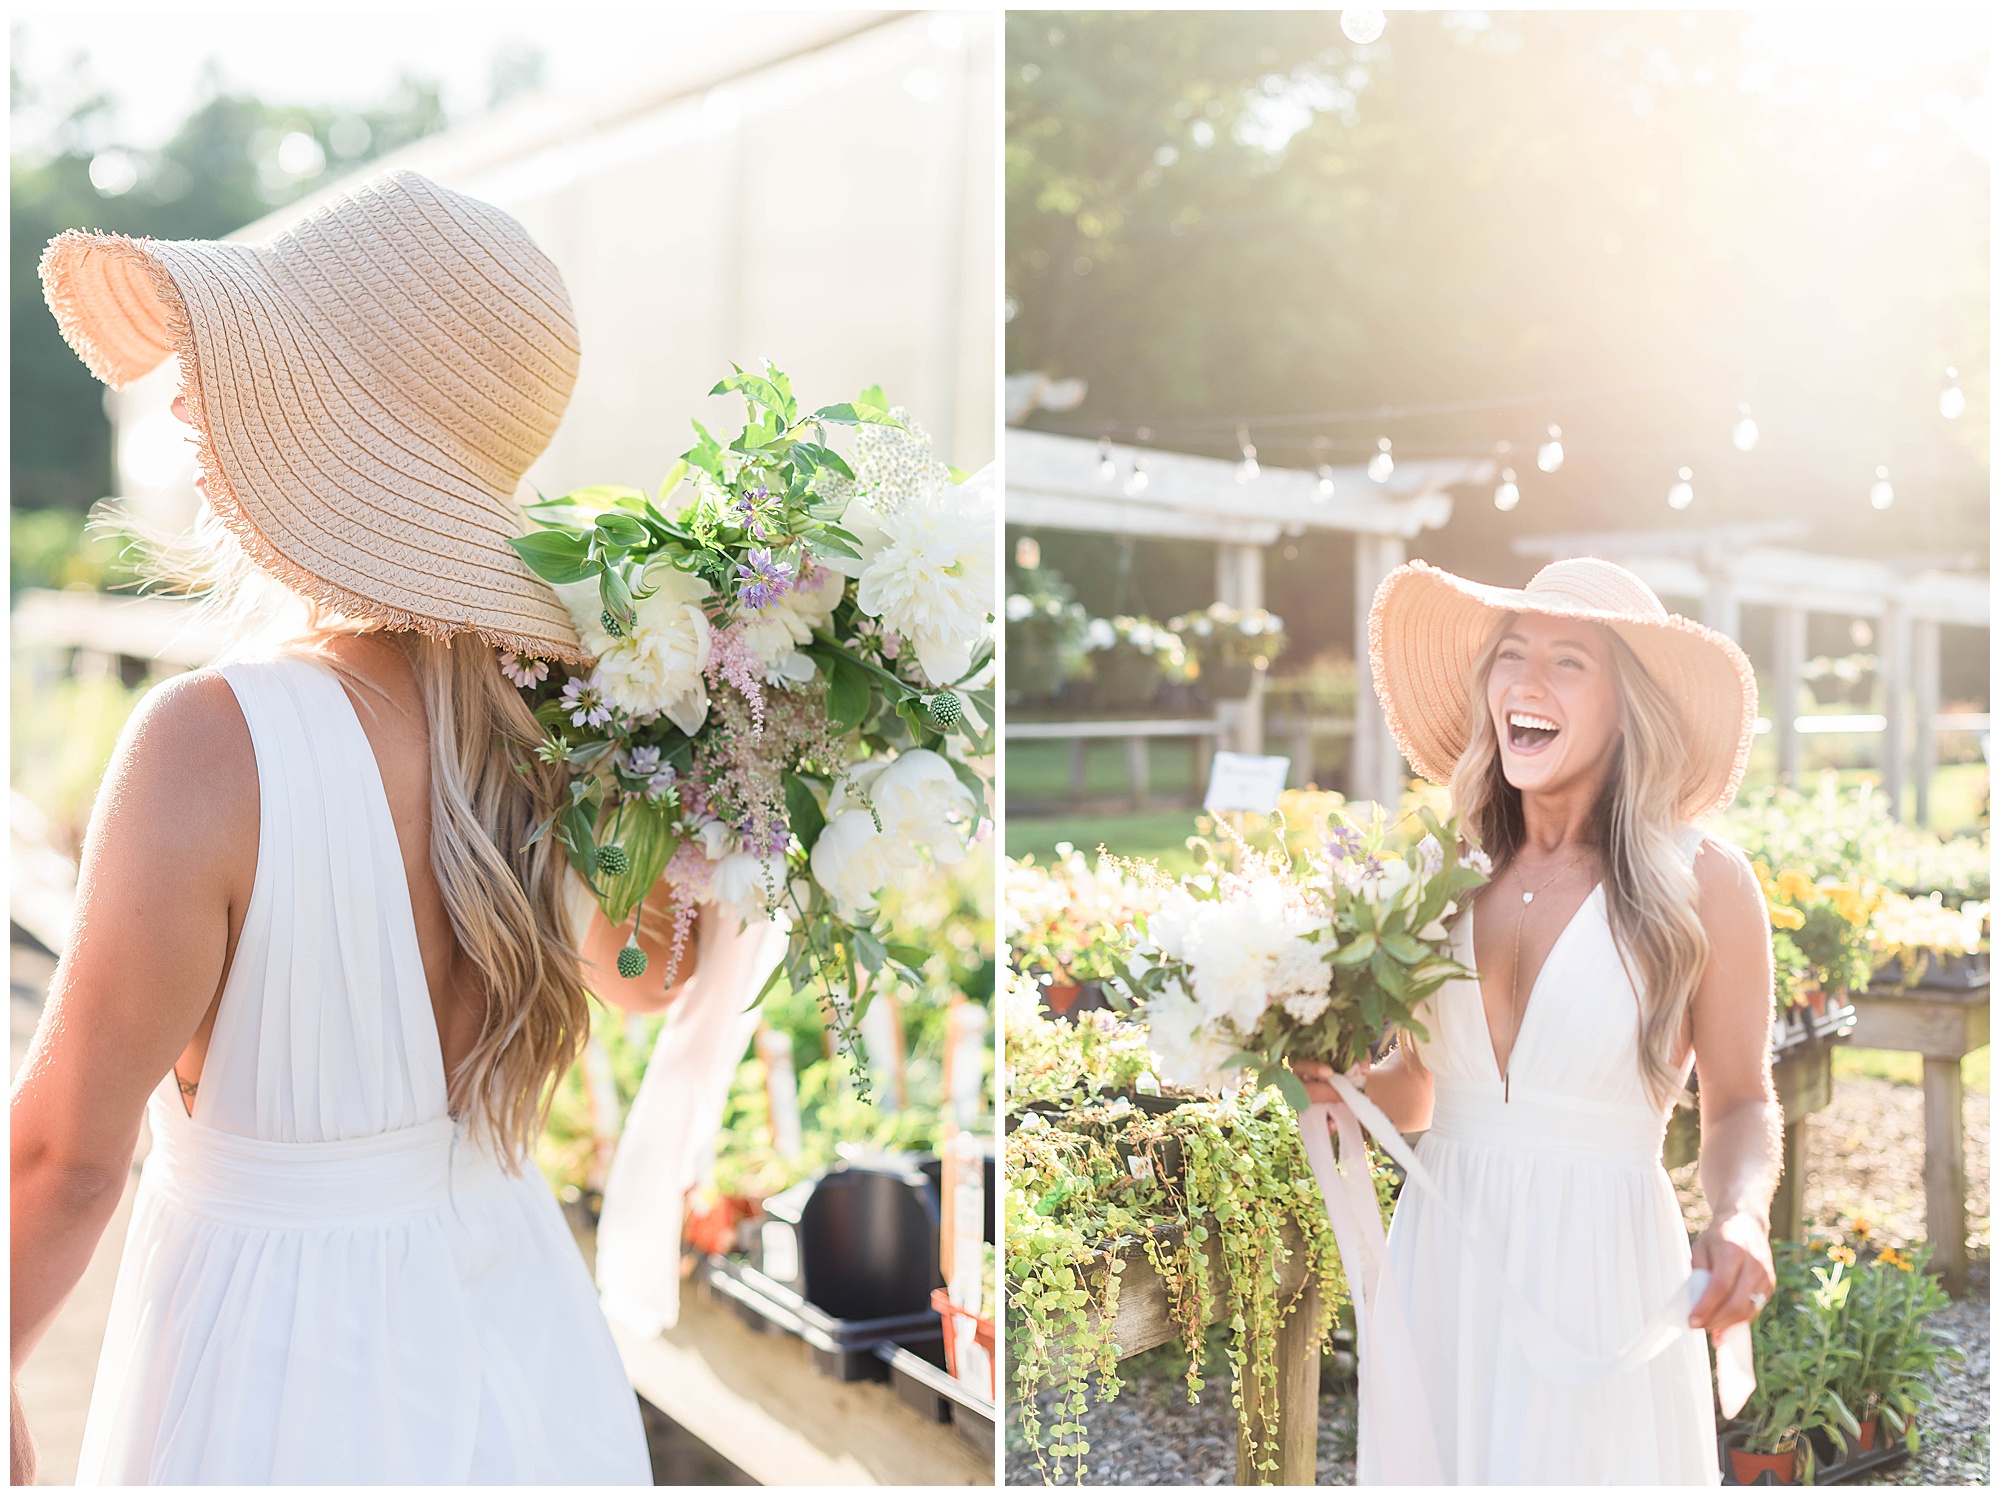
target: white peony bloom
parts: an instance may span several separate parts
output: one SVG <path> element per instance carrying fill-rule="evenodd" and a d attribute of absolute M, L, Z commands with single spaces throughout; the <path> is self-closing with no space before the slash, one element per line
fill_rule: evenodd
<path fill-rule="evenodd" d="M 568 584 L 555 588 L 574 621 L 584 649 L 598 661 L 597 681 L 607 701 L 634 717 L 664 712 L 675 725 L 692 736 L 705 722 L 708 700 L 703 671 L 711 659 L 712 629 L 699 603 L 710 592 L 707 582 L 658 561 L 647 568 L 644 580 L 652 595 L 634 600 L 635 626 L 623 637 L 613 637 L 602 628 L 602 598 L 596 581 Z"/>
<path fill-rule="evenodd" d="M 919 868 L 926 850 L 936 864 L 951 865 L 963 859 L 979 806 L 942 755 L 916 748 L 891 759 L 865 762 L 837 785 L 827 804 L 828 824 L 815 844 L 811 861 L 814 876 L 848 918 L 874 907 L 878 893 L 898 874 Z"/>
<path fill-rule="evenodd" d="M 838 572 L 820 564 L 798 585 L 764 609 L 743 612 L 739 618 L 743 643 L 766 666 L 767 680 L 773 685 L 794 685 L 810 682 L 818 672 L 812 660 L 796 647 L 810 642 L 816 629 L 827 626 L 844 594 L 845 578 Z"/>
<path fill-rule="evenodd" d="M 969 670 L 974 653 L 989 635 L 994 584 L 993 561 L 994 510 L 990 466 L 966 482 L 909 499 L 887 517 L 852 508 L 843 523 L 865 542 L 857 596 L 859 607 L 909 643 L 927 677 L 939 686 L 956 680 Z"/>
<path fill-rule="evenodd" d="M 1149 1031 L 1149 1043 L 1159 1060 L 1158 1075 L 1165 1082 L 1198 1090 L 1217 1091 L 1234 1080 L 1234 1072 L 1223 1070 L 1223 1063 L 1239 1046 L 1217 1032 L 1197 1002 L 1178 984 L 1171 984 L 1147 1004 L 1143 1014 Z"/>
<path fill-rule="evenodd" d="M 711 871 L 711 895 L 715 901 L 748 914 L 763 912 L 772 898 L 771 890 L 776 890 L 781 898 L 785 879 L 785 863 L 782 857 L 761 858 L 747 852 L 735 852 L 722 858 Z"/>

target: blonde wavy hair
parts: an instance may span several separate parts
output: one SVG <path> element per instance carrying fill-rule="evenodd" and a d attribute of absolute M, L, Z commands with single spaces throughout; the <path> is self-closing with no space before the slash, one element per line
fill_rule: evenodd
<path fill-rule="evenodd" d="M 1681 1050 L 1691 999 L 1708 962 L 1711 944 L 1697 913 L 1697 883 L 1678 842 L 1678 799 L 1686 768 L 1680 717 L 1674 705 L 1615 630 L 1593 624 L 1606 648 L 1618 704 L 1620 738 L 1588 833 L 1604 869 L 1606 904 L 1614 939 L 1640 1004 L 1638 1056 L 1643 1083 L 1660 1107 L 1686 1099 Z M 1520 792 L 1505 779 L 1486 686 L 1501 640 L 1516 619 L 1511 612 L 1498 623 L 1472 666 L 1467 745 L 1449 781 L 1453 807 L 1500 871 L 1517 855 L 1526 834 Z"/>
<path fill-rule="evenodd" d="M 430 776 L 430 863 L 460 948 L 477 972 L 484 1015 L 476 1044 L 448 1080 L 448 1106 L 488 1140 L 509 1170 L 518 1174 L 548 1117 L 556 1083 L 580 1055 L 589 1031 L 589 1004 L 566 897 L 567 857 L 555 837 L 523 845 L 561 795 L 560 770 L 535 758 L 541 730 L 519 694 L 500 674 L 495 653 L 473 634 L 442 640 L 333 614 L 261 572 L 206 503 L 188 531 L 162 532 L 110 500 L 99 506 L 93 527 L 137 540 L 138 570 L 150 587 L 196 598 L 201 621 L 238 641 L 216 663 L 269 651 L 314 658 L 366 699 L 387 700 L 326 648 L 340 635 L 379 633 L 402 649 L 416 678 L 426 719 Z"/>

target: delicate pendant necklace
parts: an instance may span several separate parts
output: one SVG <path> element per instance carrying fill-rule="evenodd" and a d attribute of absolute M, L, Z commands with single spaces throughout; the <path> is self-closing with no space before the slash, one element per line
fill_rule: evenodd
<path fill-rule="evenodd" d="M 1523 1015 L 1518 1012 L 1519 995 L 1518 990 L 1519 960 L 1526 910 L 1538 893 L 1544 892 L 1559 878 L 1579 865 L 1574 860 L 1560 868 L 1538 888 L 1522 890 L 1510 971 L 1509 1014 L 1511 1031 L 1506 1063 L 1502 1068 L 1503 1090 L 1503 1104 L 1511 1102 L 1511 1067 Z"/>

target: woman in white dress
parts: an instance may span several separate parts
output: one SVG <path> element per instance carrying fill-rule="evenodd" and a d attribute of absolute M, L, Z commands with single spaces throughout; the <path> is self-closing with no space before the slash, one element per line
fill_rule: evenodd
<path fill-rule="evenodd" d="M 75 232 L 53 242 L 42 266 L 50 304 L 78 355 L 116 388 L 176 355 L 208 508 L 196 536 L 215 605 L 287 604 L 305 626 L 274 653 L 178 677 L 148 694 L 121 737 L 83 851 L 75 921 L 12 1103 L 12 1366 L 17 1373 L 82 1273 L 123 1191 L 145 1113 L 152 1129 L 86 1426 L 78 1483 L 651 1483 L 641 1418 L 577 1246 L 527 1150 L 589 1028 L 588 993 L 639 1010 L 666 1006 L 657 940 L 653 982 L 616 977 L 617 934 L 596 918 L 576 948 L 561 850 L 552 838 L 524 847 L 560 785 L 530 751 L 539 734 L 494 652 L 575 660 L 583 654 L 563 605 L 506 544 L 523 527 L 513 492 L 555 431 L 577 375 L 578 343 L 562 279 L 517 221 L 405 171 L 377 177 L 263 244 L 159 243 Z M 31 1479 L 33 1454 L 15 1396 L 13 1473 Z"/>
<path fill-rule="evenodd" d="M 1719 1477 L 1708 1357 L 1698 1335 L 1681 1335 L 1646 1363 L 1586 1381 L 1563 1377 L 1493 1290 L 1496 1266 L 1581 1358 L 1616 1357 L 1700 1267 L 1711 1275 L 1689 1323 L 1715 1335 L 1754 1316 L 1774 1285 L 1767 1212 L 1778 1172 L 1781 1116 L 1770 1074 L 1771 961 L 1765 900 L 1743 854 L 1694 825 L 1730 802 L 1746 764 L 1756 712 L 1754 675 L 1732 641 L 1668 611 L 1639 577 L 1604 560 L 1554 562 L 1521 590 L 1482 586 L 1416 562 L 1393 571 L 1375 594 L 1369 634 L 1375 685 L 1402 750 L 1420 774 L 1450 787 L 1454 805 L 1495 866 L 1453 930 L 1457 958 L 1478 972 L 1436 993 L 1422 1042 L 1408 1038 L 1363 1077 L 1367 1096 L 1405 1133 L 1423 1132 L 1417 1156 L 1492 1259 L 1477 1263 L 1437 1201 L 1405 1187 L 1387 1241 L 1427 1408 L 1363 1407 L 1358 1478 L 1379 1481 L 1399 1440 L 1434 1441 L 1441 1478 L 1454 1483 L 1717 1484 Z M 1667 1118 L 1693 1064 L 1699 1068 L 1701 1179 L 1712 1221 L 1691 1248 L 1660 1152 Z M 1339 1105 L 1322 1067 L 1300 1064 L 1315 1099 Z"/>

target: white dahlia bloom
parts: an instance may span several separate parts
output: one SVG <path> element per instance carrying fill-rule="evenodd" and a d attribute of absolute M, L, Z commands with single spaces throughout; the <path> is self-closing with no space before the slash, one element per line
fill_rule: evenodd
<path fill-rule="evenodd" d="M 836 787 L 828 802 L 828 824 L 815 844 L 811 860 L 814 877 L 834 900 L 844 917 L 851 919 L 874 907 L 880 891 L 896 876 L 920 867 L 926 851 L 938 865 L 963 861 L 979 805 L 942 756 L 916 748 L 891 759 L 862 764 Z"/>
<path fill-rule="evenodd" d="M 950 485 L 908 498 L 887 516 L 855 505 L 842 521 L 863 543 L 861 559 L 829 558 L 826 563 L 859 576 L 858 606 L 910 644 L 926 676 L 939 686 L 956 680 L 969 670 L 974 653 L 989 635 L 995 582 L 993 566 L 994 506 L 991 465 L 961 485 Z"/>
<path fill-rule="evenodd" d="M 1158 1060 L 1158 1077 L 1171 1084 L 1206 1091 L 1220 1090 L 1235 1077 L 1221 1066 L 1237 1046 L 1214 1029 L 1197 1001 L 1178 983 L 1171 984 L 1146 1004 L 1144 1016 L 1149 1032 L 1149 1044 Z"/>
<path fill-rule="evenodd" d="M 1307 938 L 1319 923 L 1313 914 L 1275 885 L 1266 885 L 1244 898 L 1199 905 L 1200 915 L 1188 933 L 1185 957 L 1192 969 L 1195 1000 L 1211 1020 L 1231 1022 L 1240 1033 L 1251 1033 L 1267 1009 L 1294 995 L 1319 991 L 1328 986 L 1330 974 Z"/>
<path fill-rule="evenodd" d="M 634 600 L 635 625 L 624 637 L 613 637 L 601 627 L 602 599 L 596 582 L 566 584 L 556 589 L 571 615 L 585 650 L 598 660 L 597 682 L 608 702 L 634 717 L 662 713 L 690 736 L 705 722 L 708 700 L 703 671 L 710 659 L 713 632 L 699 602 L 710 592 L 707 582 L 657 561 L 645 572 L 644 585 L 654 589 L 649 596 Z"/>

